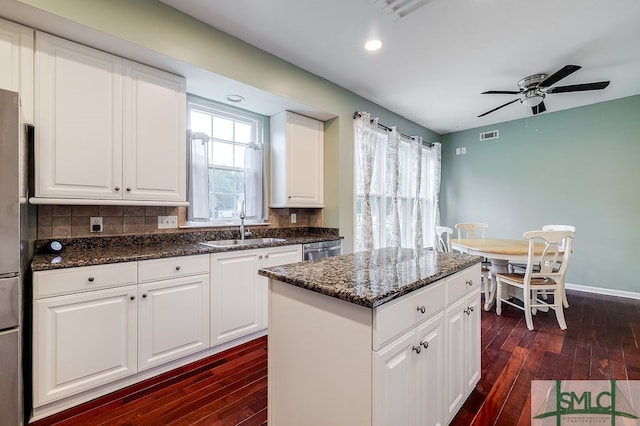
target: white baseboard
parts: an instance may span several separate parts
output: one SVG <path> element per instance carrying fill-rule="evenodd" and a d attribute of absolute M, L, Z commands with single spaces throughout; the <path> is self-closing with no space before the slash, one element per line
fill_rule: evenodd
<path fill-rule="evenodd" d="M 566 283 L 566 289 L 590 293 L 608 295 L 612 296 L 628 298 L 640 300 L 640 293 L 618 290 L 604 288 L 598 287 L 586 286 L 574 284 Z"/>

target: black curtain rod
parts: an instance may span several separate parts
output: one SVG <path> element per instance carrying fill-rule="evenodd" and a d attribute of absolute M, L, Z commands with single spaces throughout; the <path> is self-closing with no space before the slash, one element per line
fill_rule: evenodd
<path fill-rule="evenodd" d="M 392 129 L 382 124 L 378 123 L 377 126 L 387 131 L 391 131 Z M 354 112 L 354 119 L 355 119 L 362 116 L 361 115 L 358 111 Z M 411 139 L 414 137 L 401 133 L 400 132 L 401 137 L 405 137 L 406 138 Z M 432 146 L 433 145 L 423 140 L 423 142 L 422 143 L 428 147 Z"/>

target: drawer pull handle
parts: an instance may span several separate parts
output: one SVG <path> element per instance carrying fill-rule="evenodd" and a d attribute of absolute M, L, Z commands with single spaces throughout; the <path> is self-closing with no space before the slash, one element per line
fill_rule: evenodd
<path fill-rule="evenodd" d="M 179 266 L 177 266 L 175 267 L 176 271 L 180 271 L 181 267 Z"/>
<path fill-rule="evenodd" d="M 121 188 L 116 186 L 114 189 L 116 190 L 114 191 L 119 191 L 120 189 Z"/>
<path fill-rule="evenodd" d="M 131 192 L 131 188 L 129 187 L 127 187 L 126 190 L 127 192 Z"/>
<path fill-rule="evenodd" d="M 466 283 L 467 285 L 472 286 L 473 286 L 473 280 L 467 280 Z"/>
<path fill-rule="evenodd" d="M 131 301 L 135 300 L 135 296 L 130 296 L 130 300 L 133 300 Z"/>
<path fill-rule="evenodd" d="M 421 344 L 424 348 L 424 349 L 428 349 L 429 345 L 428 341 L 422 341 Z"/>
<path fill-rule="evenodd" d="M 94 282 L 95 278 L 94 280 L 94 277 L 88 277 L 88 281 L 90 282 Z"/>
<path fill-rule="evenodd" d="M 417 346 L 413 346 L 412 349 L 414 351 L 418 354 L 420 354 L 421 350 L 421 346 L 419 345 Z"/>
<path fill-rule="evenodd" d="M 143 294 L 142 296 L 143 298 L 147 298 L 147 294 Z"/>
<path fill-rule="evenodd" d="M 426 312 L 426 307 L 423 305 L 417 307 L 417 311 L 418 311 L 423 314 Z"/>

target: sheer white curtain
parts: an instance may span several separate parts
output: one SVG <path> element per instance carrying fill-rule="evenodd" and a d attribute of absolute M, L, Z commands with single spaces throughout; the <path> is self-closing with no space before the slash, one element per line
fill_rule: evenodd
<path fill-rule="evenodd" d="M 359 160 L 358 168 L 362 180 L 364 196 L 363 198 L 362 225 L 362 241 L 364 250 L 370 250 L 374 248 L 373 229 L 371 205 L 370 194 L 371 196 L 371 186 L 376 149 L 376 142 L 378 127 L 378 117 L 372 118 L 369 113 L 361 112 L 355 116 L 355 136 L 356 146 L 359 150 L 358 156 Z"/>
<path fill-rule="evenodd" d="M 253 142 L 248 144 L 245 149 L 244 164 L 244 178 L 245 212 L 247 218 L 260 220 L 266 218 L 266 196 L 267 192 L 265 187 L 266 183 L 263 178 L 264 161 L 263 144 Z"/>
<path fill-rule="evenodd" d="M 388 246 L 393 247 L 402 247 L 398 201 L 399 171 L 399 150 L 401 135 L 394 125 L 388 132 L 387 149 L 387 175 L 390 200 L 391 200 L 389 224 L 390 228 L 390 234 Z"/>
<path fill-rule="evenodd" d="M 422 170 L 422 154 L 423 150 L 422 137 L 415 136 L 411 138 L 411 150 L 413 163 L 413 167 L 411 171 L 414 181 L 415 202 L 414 200 L 412 227 L 414 231 L 414 248 L 420 251 L 423 247 L 423 234 L 422 211 L 420 196 L 421 194 Z"/>
<path fill-rule="evenodd" d="M 430 167 L 431 175 L 429 180 L 431 187 L 431 193 L 433 198 L 432 213 L 429 217 L 429 229 L 435 230 L 436 226 L 440 225 L 440 210 L 439 197 L 441 182 L 441 143 L 437 142 L 431 145 Z M 437 236 L 434 231 L 433 246 L 436 247 L 438 243 Z"/>

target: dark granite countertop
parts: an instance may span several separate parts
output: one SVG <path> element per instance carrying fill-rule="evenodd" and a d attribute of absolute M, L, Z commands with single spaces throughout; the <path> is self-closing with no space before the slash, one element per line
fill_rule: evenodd
<path fill-rule="evenodd" d="M 233 239 L 238 235 L 211 232 L 156 235 L 147 236 L 103 237 L 68 239 L 62 241 L 66 248 L 61 254 L 50 254 L 43 251 L 48 240 L 42 240 L 36 241 L 36 253 L 31 262 L 32 271 L 37 271 L 115 263 L 172 257 L 272 247 L 343 239 L 338 234 L 338 230 L 331 228 L 288 228 L 286 232 L 281 229 L 259 234 L 255 233 L 255 238 L 263 237 L 286 238 L 285 242 L 276 242 L 224 247 L 212 247 L 198 243 L 210 240 Z"/>
<path fill-rule="evenodd" d="M 376 307 L 480 262 L 483 257 L 463 254 L 438 253 L 432 250 L 425 250 L 418 252 L 412 249 L 384 248 L 375 250 L 269 268 L 260 269 L 259 274 L 270 278 L 366 307 Z"/>

